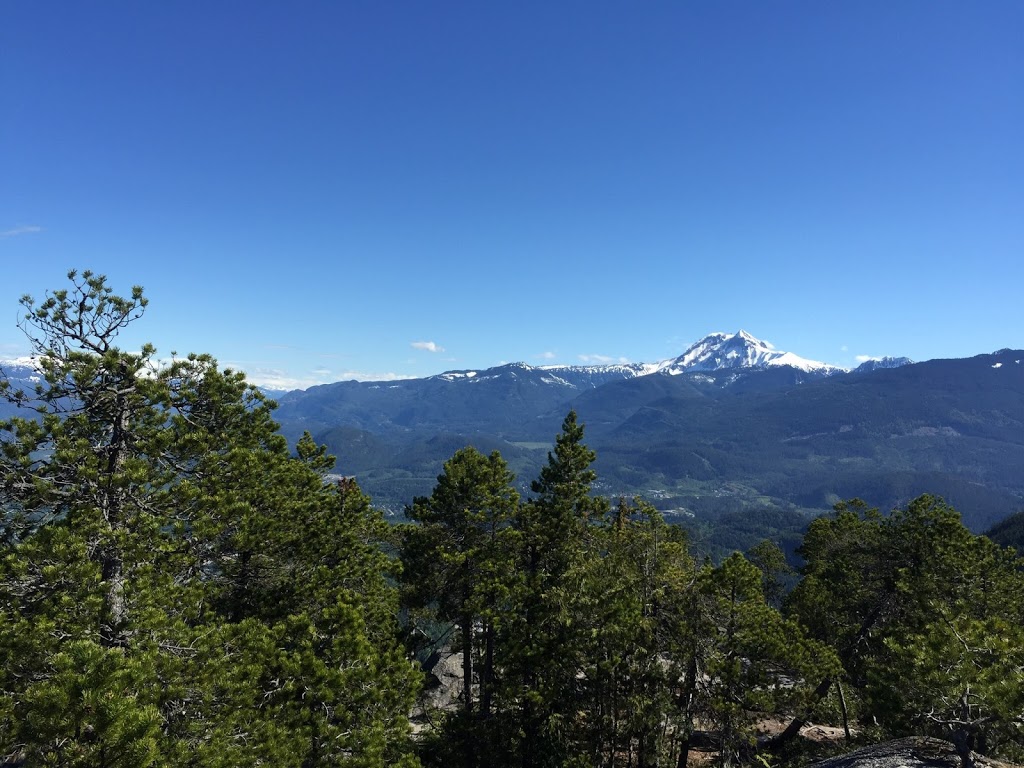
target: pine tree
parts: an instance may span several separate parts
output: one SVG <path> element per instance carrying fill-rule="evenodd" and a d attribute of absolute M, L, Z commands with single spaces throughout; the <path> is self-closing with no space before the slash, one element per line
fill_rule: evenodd
<path fill-rule="evenodd" d="M 1020 724 L 1024 722 L 1024 683 L 1020 674 L 1024 583 L 1015 554 L 971 533 L 962 525 L 958 513 L 940 500 L 926 494 L 886 518 L 860 503 L 840 505 L 835 517 L 814 521 L 799 552 L 805 557 L 804 576 L 791 597 L 790 609 L 816 636 L 834 646 L 843 664 L 843 675 L 857 689 L 867 711 L 895 736 L 913 733 L 941 736 L 954 742 L 966 766 L 972 749 L 1009 756 L 1021 754 Z"/>
<path fill-rule="evenodd" d="M 814 693 L 808 686 L 821 676 L 835 674 L 839 663 L 824 645 L 808 638 L 796 622 L 786 619 L 766 601 L 760 570 L 737 552 L 717 567 L 705 567 L 699 578 L 695 597 L 698 601 L 690 620 L 690 653 L 699 676 L 693 682 L 696 692 L 696 712 L 713 725 L 717 735 L 719 764 L 726 767 L 743 763 L 754 751 L 752 712 L 761 716 L 778 714 L 795 706 L 805 706 Z M 791 686 L 779 685 L 782 678 L 794 681 Z"/>
<path fill-rule="evenodd" d="M 518 494 L 512 486 L 513 476 L 497 451 L 486 457 L 470 446 L 458 451 L 446 464 L 430 497 L 417 499 L 407 513 L 418 525 L 407 529 L 403 550 L 407 593 L 413 606 L 434 606 L 439 619 L 456 625 L 463 670 L 462 715 L 449 722 L 440 738 L 457 745 L 455 759 L 468 766 L 481 764 L 496 703 L 497 671 L 502 662 L 499 644 L 515 587 L 512 558 L 519 534 L 511 524 L 519 504 Z"/>
<path fill-rule="evenodd" d="M 675 688 L 684 672 L 671 653 L 680 623 L 687 621 L 680 610 L 684 593 L 693 586 L 695 565 L 687 550 L 686 535 L 680 528 L 666 524 L 658 512 L 644 501 L 620 499 L 616 513 L 601 530 L 595 557 L 589 558 L 592 601 L 584 620 L 587 641 L 582 672 L 581 735 L 590 764 L 612 767 L 621 765 L 658 766 L 672 750 L 676 723 Z"/>
<path fill-rule="evenodd" d="M 583 443 L 584 429 L 573 410 L 566 417 L 546 465 L 530 487 L 537 496 L 521 506 L 514 525 L 521 535 L 517 566 L 522 580 L 510 626 L 510 655 L 509 680 L 516 680 L 519 728 L 522 734 L 518 752 L 522 766 L 559 765 L 570 758 L 581 691 L 578 674 L 585 662 L 584 616 L 595 598 L 587 579 L 588 559 L 595 557 L 594 530 L 607 519 L 608 501 L 591 493 L 596 474 L 591 467 L 596 454 Z"/>
<path fill-rule="evenodd" d="M 3 528 L 0 577 L 0 754 L 16 754 L 35 766 L 188 766 L 390 764 L 409 761 L 406 713 L 415 689 L 415 674 L 396 647 L 393 621 L 379 624 L 378 601 L 390 606 L 373 513 L 356 497 L 321 480 L 326 458 L 304 442 L 294 458 L 270 417 L 271 405 L 237 373 L 220 369 L 209 356 L 195 355 L 160 366 L 150 345 L 133 354 L 116 347 L 117 334 L 144 313 L 147 301 L 137 286 L 128 298 L 116 296 L 100 275 L 71 272 L 71 288 L 55 291 L 39 304 L 26 296 L 24 323 L 43 379 L 34 393 L 3 391 L 9 400 L 37 409 L 31 416 L 0 423 Z M 355 519 L 362 545 L 330 565 L 330 540 Z"/>

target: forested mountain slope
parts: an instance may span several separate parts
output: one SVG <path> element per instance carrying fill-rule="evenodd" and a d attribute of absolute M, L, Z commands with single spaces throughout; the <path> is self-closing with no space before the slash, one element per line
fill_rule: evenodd
<path fill-rule="evenodd" d="M 943 495 L 963 511 L 968 526 L 980 531 L 1019 508 L 1024 490 L 1024 380 L 1024 351 L 1005 350 L 968 359 L 936 360 L 899 367 L 824 373 L 783 365 L 670 373 L 666 368 L 650 373 L 620 371 L 584 381 L 523 365 L 507 366 L 458 378 L 440 377 L 391 383 L 347 382 L 284 395 L 276 415 L 289 438 L 308 428 L 338 456 L 341 470 L 357 475 L 378 502 L 399 510 L 411 495 L 425 492 L 452 449 L 470 443 L 483 450 L 500 449 L 518 476 L 532 476 L 546 456 L 549 437 L 568 408 L 574 408 L 590 430 L 605 493 L 645 494 L 663 508 L 710 518 L 747 509 L 770 507 L 804 518 L 828 509 L 837 499 L 859 496 L 887 509 L 927 491 Z"/>

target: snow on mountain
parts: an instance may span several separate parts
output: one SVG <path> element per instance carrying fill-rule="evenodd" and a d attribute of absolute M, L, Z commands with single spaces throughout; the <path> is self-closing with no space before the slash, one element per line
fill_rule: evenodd
<path fill-rule="evenodd" d="M 805 359 L 792 353 L 777 350 L 770 344 L 756 338 L 741 329 L 736 334 L 712 333 L 695 343 L 680 356 L 660 363 L 657 370 L 674 375 L 685 373 L 741 369 L 764 369 L 769 367 L 788 366 L 804 371 L 828 375 L 844 372 L 844 369 L 824 363 Z"/>
<path fill-rule="evenodd" d="M 0 359 L 0 367 L 11 368 L 23 368 L 36 370 L 38 365 L 36 356 L 22 356 L 13 358 Z"/>
<path fill-rule="evenodd" d="M 511 363 L 484 370 L 459 370 L 442 373 L 430 378 L 450 382 L 482 382 L 502 376 L 521 377 L 535 377 L 538 382 L 582 389 L 597 386 L 612 380 L 633 378 L 659 372 L 671 374 L 711 372 L 726 370 L 761 370 L 774 367 L 787 366 L 807 372 L 825 376 L 846 371 L 845 369 L 800 357 L 792 353 L 777 350 L 770 344 L 741 330 L 734 334 L 713 333 L 696 342 L 679 357 L 655 363 L 616 364 L 588 366 L 557 365 L 533 366 L 521 362 Z"/>
<path fill-rule="evenodd" d="M 36 358 L 28 356 L 0 360 L 0 376 L 5 377 L 11 380 L 20 380 L 25 381 L 38 382 L 42 380 L 39 374 L 38 364 Z"/>
<path fill-rule="evenodd" d="M 912 364 L 914 361 L 906 357 L 891 357 L 887 356 L 880 358 L 867 360 L 856 368 L 855 372 L 861 373 L 884 369 L 890 369 Z"/>
<path fill-rule="evenodd" d="M 462 370 L 448 371 L 429 378 L 450 382 L 476 383 L 503 377 L 519 378 L 525 381 L 532 380 L 540 383 L 564 386 L 579 389 L 592 388 L 613 380 L 627 379 L 653 372 L 657 367 L 646 364 L 619 364 L 588 366 L 563 366 L 555 365 L 533 366 L 521 362 L 517 362 L 483 370 Z"/>

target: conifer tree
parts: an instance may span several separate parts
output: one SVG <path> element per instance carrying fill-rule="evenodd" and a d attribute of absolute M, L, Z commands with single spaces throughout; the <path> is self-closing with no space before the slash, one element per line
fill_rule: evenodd
<path fill-rule="evenodd" d="M 569 759 L 581 689 L 578 674 L 585 661 L 584 616 L 595 596 L 586 578 L 589 559 L 597 555 L 593 542 L 595 528 L 605 520 L 609 506 L 607 500 L 593 495 L 595 453 L 583 443 L 584 429 L 575 412 L 570 410 L 540 475 L 530 486 L 536 497 L 520 507 L 515 526 L 521 535 L 517 566 L 522 579 L 511 627 L 509 679 L 517 683 L 521 737 L 519 757 L 523 766 L 557 765 Z"/>
<path fill-rule="evenodd" d="M 785 619 L 766 601 L 760 570 L 737 552 L 716 568 L 706 567 L 702 572 L 695 595 L 699 606 L 690 619 L 690 652 L 694 654 L 694 666 L 700 676 L 693 681 L 697 694 L 696 712 L 714 727 L 718 743 L 718 763 L 726 768 L 743 763 L 753 753 L 754 743 L 751 713 L 773 715 L 807 703 L 813 692 L 808 686 L 824 675 L 834 674 L 839 666 L 835 656 L 822 644 L 808 638 L 795 621 Z M 781 676 L 794 681 L 790 687 L 778 685 Z"/>
<path fill-rule="evenodd" d="M 515 587 L 513 560 L 518 533 L 511 525 L 518 506 L 518 494 L 512 486 L 513 476 L 497 451 L 486 457 L 471 446 L 457 451 L 447 462 L 430 497 L 416 499 L 407 515 L 420 524 L 406 530 L 403 551 L 408 598 L 413 606 L 433 606 L 440 620 L 454 624 L 462 657 L 463 682 L 461 715 L 451 720 L 443 730 L 442 738 L 456 745 L 452 758 L 467 766 L 482 764 L 496 702 L 497 669 L 503 662 L 500 644 Z"/>
<path fill-rule="evenodd" d="M 681 612 L 686 591 L 693 588 L 695 565 L 687 550 L 686 534 L 680 528 L 666 524 L 658 512 L 644 501 L 620 499 L 616 512 L 601 530 L 595 557 L 589 558 L 590 609 L 584 617 L 587 641 L 581 673 L 583 690 L 580 706 L 580 737 L 590 764 L 605 766 L 656 766 L 673 750 L 672 740 L 677 727 L 675 699 L 676 683 L 684 674 L 676 658 L 671 655 L 680 624 L 687 619 Z"/>
<path fill-rule="evenodd" d="M 839 505 L 836 516 L 814 521 L 800 550 L 805 558 L 804 576 L 789 600 L 790 609 L 815 635 L 836 648 L 846 677 L 859 692 L 866 710 L 895 736 L 913 733 L 941 736 L 954 742 L 966 766 L 972 750 L 1009 756 L 1020 755 L 1024 719 L 1024 678 L 1020 675 L 1024 583 L 1015 554 L 971 533 L 962 525 L 958 513 L 940 500 L 926 494 L 886 518 L 861 503 Z"/>
<path fill-rule="evenodd" d="M 267 764 L 297 766 L 410 764 L 407 716 L 417 678 L 395 643 L 393 620 L 383 622 L 378 603 L 393 606 L 378 545 L 379 523 L 358 494 L 323 483 L 327 459 L 305 440 L 294 458 L 270 417 L 272 405 L 240 375 L 199 354 L 158 366 L 150 345 L 133 354 L 116 347 L 117 334 L 144 313 L 146 300 L 137 286 L 128 298 L 116 296 L 100 274 L 70 272 L 71 286 L 37 303 L 26 296 L 24 323 L 43 380 L 34 392 L 15 392 L 3 384 L 5 397 L 36 412 L 0 424 L 0 504 L 3 510 L 0 578 L 0 752 L 41 766 L 230 766 Z M 356 546 L 340 557 L 330 549 L 334 537 Z"/>

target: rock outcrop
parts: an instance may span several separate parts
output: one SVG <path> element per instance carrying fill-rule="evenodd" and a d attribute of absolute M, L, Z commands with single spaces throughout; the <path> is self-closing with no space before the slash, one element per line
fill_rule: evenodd
<path fill-rule="evenodd" d="M 809 768 L 961 768 L 961 760 L 952 743 L 933 738 L 911 737 L 865 747 L 848 754 L 815 763 Z M 973 754 L 973 763 L 980 768 L 1010 768 L 1010 764 Z"/>

